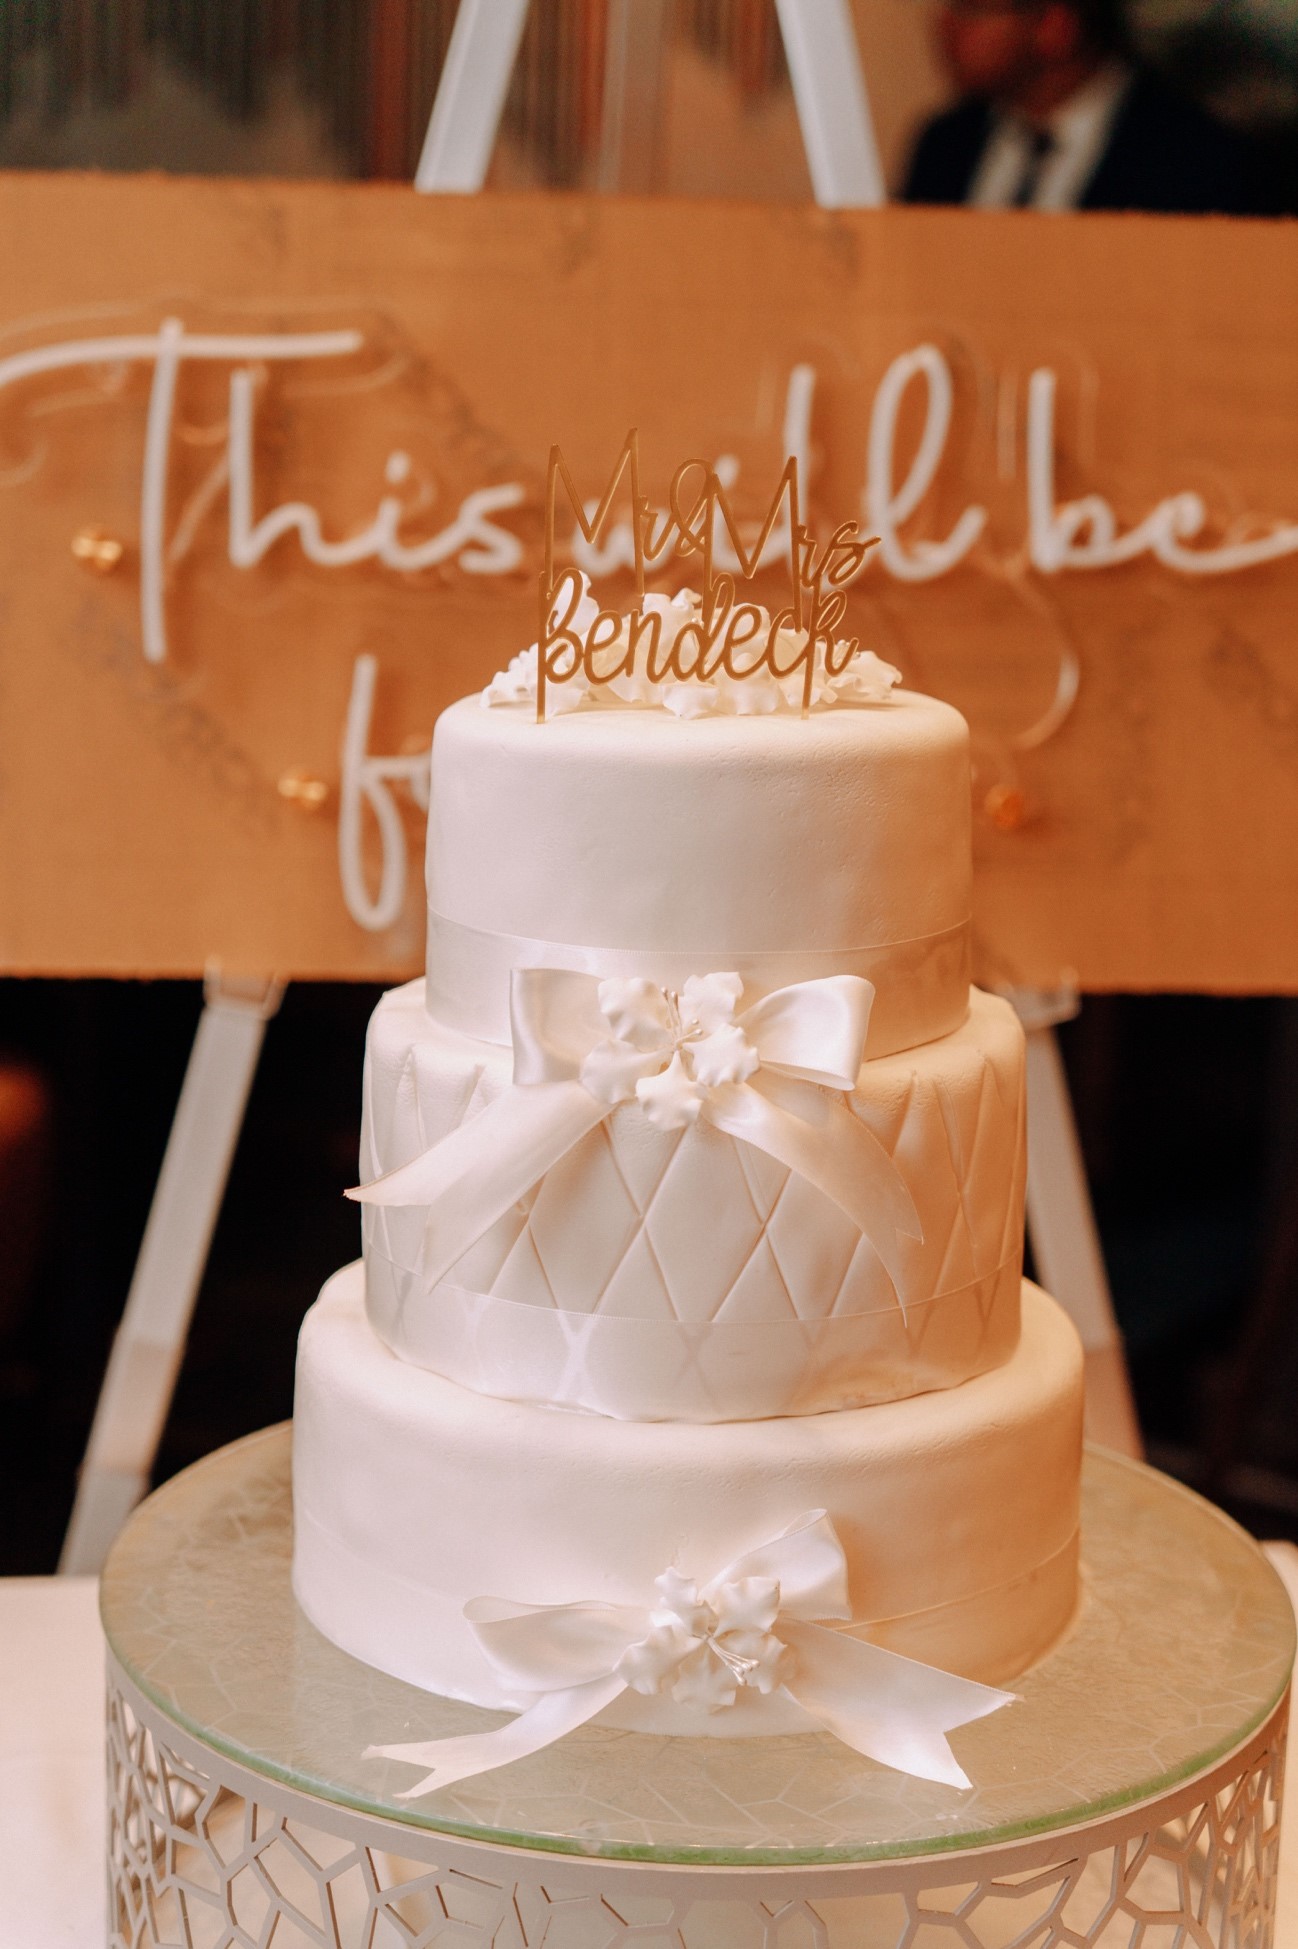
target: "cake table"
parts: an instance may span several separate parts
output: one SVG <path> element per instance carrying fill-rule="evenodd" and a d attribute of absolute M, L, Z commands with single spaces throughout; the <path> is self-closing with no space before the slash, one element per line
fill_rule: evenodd
<path fill-rule="evenodd" d="M 102 1579 L 102 1610 L 108 1640 L 109 1940 L 113 1949 L 382 1949 L 437 1944 L 489 1949 L 1003 1949 L 1001 1945 L 1186 1944 L 1263 1949 L 1270 1939 L 1294 1620 L 1283 1587 L 1253 1542 L 1216 1510 L 1148 1468 L 1093 1450 L 1084 1477 L 1084 1598 L 1069 1638 L 1018 1683 L 1019 1703 L 957 1735 L 958 1755 L 978 1785 L 967 1795 L 881 1769 L 821 1733 L 762 1740 L 656 1738 L 589 1726 L 527 1760 L 412 1802 L 397 1798 L 411 1768 L 361 1756 L 368 1744 L 479 1729 L 499 1716 L 416 1691 L 349 1658 L 312 1629 L 290 1595 L 289 1431 L 279 1427 L 225 1449 L 165 1485 L 139 1509 L 119 1539 Z"/>

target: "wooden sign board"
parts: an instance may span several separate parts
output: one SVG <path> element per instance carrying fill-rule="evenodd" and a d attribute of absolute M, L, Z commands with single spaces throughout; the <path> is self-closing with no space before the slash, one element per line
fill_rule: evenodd
<path fill-rule="evenodd" d="M 788 448 L 801 448 L 815 525 L 856 517 L 885 538 L 852 595 L 852 630 L 921 687 L 964 708 L 975 731 L 978 927 L 984 975 L 1049 986 L 1070 970 L 1088 988 L 1298 990 L 1298 227 L 1283 224 L 918 211 L 832 214 L 808 209 L 549 197 L 420 198 L 404 188 L 57 176 L 0 179 L 0 968 L 17 973 L 195 974 L 214 962 L 233 973 L 397 979 L 419 967 L 422 936 L 418 759 L 441 707 L 487 679 L 534 636 L 544 465 L 554 439 L 595 498 L 635 424 L 651 497 L 690 453 L 718 460 L 740 512 L 764 512 Z"/>

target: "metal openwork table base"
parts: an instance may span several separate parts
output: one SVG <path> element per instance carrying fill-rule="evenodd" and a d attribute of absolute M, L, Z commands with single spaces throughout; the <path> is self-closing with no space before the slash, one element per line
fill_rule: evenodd
<path fill-rule="evenodd" d="M 1266 1949 L 1271 1939 L 1293 1619 L 1284 1590 L 1253 1543 L 1215 1510 L 1152 1471 L 1101 1452 L 1089 1455 L 1084 1483 L 1085 1597 L 1070 1637 L 1017 1684 L 1020 1702 L 954 1736 L 975 1788 L 970 1794 L 889 1773 L 818 1733 L 760 1741 L 663 1739 L 589 1726 L 534 1757 L 411 1803 L 395 1799 L 411 1769 L 360 1757 L 367 1746 L 499 1724 L 499 1716 L 421 1693 L 351 1660 L 312 1630 L 290 1596 L 289 1434 L 278 1428 L 222 1451 L 164 1487 L 137 1512 L 116 1546 L 102 1584 L 108 1640 L 109 1942 L 116 1949 L 724 1949 Z"/>

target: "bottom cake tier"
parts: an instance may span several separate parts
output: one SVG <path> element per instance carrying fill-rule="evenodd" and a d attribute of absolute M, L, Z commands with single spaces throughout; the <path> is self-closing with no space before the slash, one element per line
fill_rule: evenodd
<path fill-rule="evenodd" d="M 909 1400 L 804 1417 L 713 1424 L 635 1423 L 480 1396 L 398 1359 L 376 1338 L 365 1317 L 363 1271 L 358 1263 L 332 1278 L 304 1322 L 299 1353 L 293 1444 L 295 1593 L 309 1620 L 333 1642 L 368 1663 L 427 1690 L 500 1708 L 524 1702 L 503 1692 L 462 1610 L 480 1596 L 538 1605 L 588 1602 L 652 1605 L 655 1579 L 671 1566 L 703 1583 L 816 1508 L 827 1510 L 847 1557 L 852 1633 L 920 1661 L 996 1684 L 1021 1673 L 1065 1632 L 1076 1606 L 1083 1356 L 1072 1325 L 1051 1298 L 1025 1284 L 1022 1340 L 1007 1364 L 956 1387 Z M 762 1699 L 759 1722 L 740 1705 L 720 1715 L 629 1691 L 608 1710 L 605 1722 L 645 1730 L 732 1735 L 801 1729 L 808 1721 L 790 1699 Z"/>

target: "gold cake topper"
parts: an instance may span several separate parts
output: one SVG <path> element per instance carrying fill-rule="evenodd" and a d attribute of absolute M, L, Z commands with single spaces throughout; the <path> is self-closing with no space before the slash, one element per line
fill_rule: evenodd
<path fill-rule="evenodd" d="M 767 673 L 778 680 L 801 676 L 803 715 L 811 709 L 818 655 L 826 679 L 839 676 L 859 650 L 859 638 L 837 640 L 834 633 L 846 610 L 846 592 L 878 537 L 861 538 L 856 521 L 842 522 L 820 546 L 802 520 L 798 460 L 790 455 L 754 543 L 747 547 L 716 469 L 699 458 L 684 461 L 671 477 L 666 514 L 657 514 L 640 490 L 638 428 L 629 432 L 594 514 L 589 516 L 560 447 L 552 446 L 548 461 L 536 668 L 537 721 L 545 719 L 547 687 L 581 676 L 596 688 L 641 670 L 649 682 L 708 682 L 720 672 L 735 683 Z M 602 607 L 583 633 L 572 626 L 585 591 L 584 577 L 573 565 L 555 575 L 555 514 L 561 487 L 587 545 L 598 544 L 624 476 L 629 476 L 636 606 L 629 615 Z M 791 601 L 772 616 L 754 603 L 736 600 L 735 575 L 715 570 L 714 555 L 719 527 L 724 529 L 744 581 L 753 580 L 781 512 L 787 505 Z M 644 608 L 646 570 L 674 557 L 701 557 L 701 609 L 664 646 L 661 614 Z M 683 504 L 691 476 L 702 481 L 687 513 Z"/>

